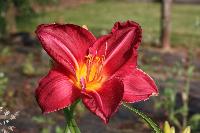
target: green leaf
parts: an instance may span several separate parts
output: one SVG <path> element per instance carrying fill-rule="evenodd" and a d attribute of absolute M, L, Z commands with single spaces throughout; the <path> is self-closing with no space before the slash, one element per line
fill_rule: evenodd
<path fill-rule="evenodd" d="M 124 103 L 123 102 L 123 106 L 128 109 L 132 112 L 133 112 L 142 118 L 149 126 L 150 127 L 154 130 L 155 133 L 162 133 L 161 129 L 159 127 L 156 123 L 152 122 L 154 121 L 142 112 Z"/>
<path fill-rule="evenodd" d="M 64 132 L 65 133 L 81 133 L 78 127 L 74 118 L 74 111 L 75 107 L 80 100 L 77 100 L 76 102 L 69 107 L 64 109 L 64 112 L 67 123 L 66 128 Z"/>
<path fill-rule="evenodd" d="M 191 125 L 192 129 L 195 130 L 199 130 L 200 128 L 200 114 L 196 114 L 192 115 L 192 116 L 189 120 L 189 125 Z"/>

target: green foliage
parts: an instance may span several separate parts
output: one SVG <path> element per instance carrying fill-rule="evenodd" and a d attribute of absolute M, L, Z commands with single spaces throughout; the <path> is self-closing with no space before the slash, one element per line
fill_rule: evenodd
<path fill-rule="evenodd" d="M 174 88 L 169 88 L 167 86 L 164 90 L 163 95 L 163 99 L 162 97 L 163 102 L 160 102 L 156 103 L 156 108 L 164 108 L 162 109 L 167 110 L 168 113 L 169 111 L 169 114 L 172 114 L 173 108 L 175 108 L 176 98 L 176 92 L 177 94 L 176 90 L 172 89 Z"/>
<path fill-rule="evenodd" d="M 42 5 L 47 5 L 58 4 L 59 0 L 36 0 L 36 2 Z"/>
<path fill-rule="evenodd" d="M 0 52 L 0 56 L 2 57 L 6 57 L 10 56 L 12 51 L 11 51 L 10 47 L 5 47 L 1 49 Z"/>
<path fill-rule="evenodd" d="M 7 1 L 5 0 L 0 0 L 0 13 L 2 16 L 2 13 L 6 10 L 7 6 Z"/>
<path fill-rule="evenodd" d="M 4 91 L 6 87 L 8 80 L 7 76 L 6 78 L 4 74 L 5 73 L 0 72 L 0 96 L 1 98 L 4 93 Z"/>
<path fill-rule="evenodd" d="M 189 120 L 189 125 L 191 125 L 192 129 L 195 131 L 200 131 L 200 114 L 196 114 L 192 116 Z"/>
<path fill-rule="evenodd" d="M 52 128 L 50 127 L 54 127 L 56 123 L 53 119 L 49 117 L 39 116 L 33 116 L 32 119 L 32 121 L 40 125 L 41 126 L 42 125 L 41 133 L 50 133 Z M 62 127 L 61 129 L 61 127 L 56 125 L 55 130 L 54 128 L 54 133 L 63 133 L 64 131 Z M 47 125 L 49 126 L 46 126 Z"/>
<path fill-rule="evenodd" d="M 67 132 L 74 133 L 81 133 L 79 127 L 78 127 L 76 122 L 74 118 L 75 114 L 74 109 L 75 111 L 76 106 L 80 101 L 80 99 L 77 100 L 69 107 L 63 109 L 65 117 L 65 118 L 67 122 L 66 129 L 65 127 L 64 133 L 69 133 Z"/>
<path fill-rule="evenodd" d="M 98 2 L 126 2 L 128 0 L 95 0 Z"/>
<path fill-rule="evenodd" d="M 29 54 L 26 59 L 23 65 L 22 66 L 22 73 L 28 76 L 34 76 L 36 73 L 36 71 L 33 64 L 34 59 L 33 54 Z"/>
<path fill-rule="evenodd" d="M 4 17 L 0 16 L 0 39 L 6 32 L 6 23 Z"/>
<path fill-rule="evenodd" d="M 41 132 L 42 133 L 49 133 L 50 132 L 48 128 L 43 128 Z"/>
<path fill-rule="evenodd" d="M 0 105 L 5 104 L 3 101 L 3 96 L 5 92 L 6 86 L 7 86 L 8 78 L 3 74 L 5 73 L 0 72 Z"/>
<path fill-rule="evenodd" d="M 162 133 L 162 132 L 158 125 L 149 117 L 139 110 L 138 110 L 135 108 L 130 106 L 125 103 L 122 103 L 123 106 L 130 111 L 134 113 L 145 121 L 149 126 L 155 133 Z"/>
<path fill-rule="evenodd" d="M 168 119 L 177 127 L 179 128 L 179 130 L 186 128 L 187 125 L 191 125 L 192 129 L 195 130 L 196 130 L 200 123 L 200 115 L 198 114 L 193 115 L 190 119 L 188 119 L 189 107 L 188 103 L 189 99 L 190 83 L 191 80 L 193 75 L 194 69 L 194 67 L 193 66 L 189 66 L 187 70 L 184 70 L 182 66 L 178 63 L 172 68 L 171 69 L 171 76 L 170 78 L 166 80 L 166 87 L 163 92 L 163 95 L 161 95 L 161 100 L 155 104 L 157 108 L 162 109 L 166 111 L 168 115 Z M 185 76 L 186 80 L 186 82 L 183 88 L 181 88 L 181 92 L 180 92 L 182 99 L 182 104 L 181 106 L 177 108 L 176 99 L 177 92 L 178 84 L 176 80 L 174 79 L 175 77 L 174 76 L 175 74 L 178 78 L 179 79 Z"/>
<path fill-rule="evenodd" d="M 58 133 L 63 133 L 64 131 L 61 127 L 57 126 L 56 127 L 55 132 Z"/>
<path fill-rule="evenodd" d="M 156 108 L 159 109 L 163 109 L 167 113 L 169 120 L 173 122 L 176 126 L 180 127 L 181 125 L 177 117 L 176 117 L 179 112 L 176 108 L 176 99 L 177 91 L 174 87 L 176 82 L 175 81 L 175 80 L 171 78 L 166 81 L 167 83 L 167 87 L 165 88 L 164 89 L 163 93 L 161 97 L 161 100 L 155 104 Z"/>
<path fill-rule="evenodd" d="M 6 1 L 4 0 L 0 0 L 0 38 L 5 34 L 6 30 L 6 26 L 5 15 L 5 11 L 7 7 L 6 5 Z"/>
<path fill-rule="evenodd" d="M 0 0 L 0 37 L 4 37 L 6 33 L 9 33 L 9 31 L 5 31 L 10 29 L 8 28 L 7 30 L 7 28 L 10 23 L 14 24 L 16 24 L 12 22 L 14 21 L 15 21 L 16 17 L 19 16 L 28 16 L 33 14 L 34 13 L 31 6 L 30 1 L 31 0 Z M 7 13 L 11 11 L 16 13 L 13 13 L 13 16 L 9 16 L 7 15 L 11 15 Z M 13 17 L 13 19 L 8 19 L 9 17 Z M 7 24 L 8 22 L 8 25 Z"/>
<path fill-rule="evenodd" d="M 38 124 L 42 124 L 49 123 L 47 124 L 51 125 L 55 123 L 51 118 L 42 116 L 33 116 L 32 119 L 32 121 L 36 122 Z"/>
<path fill-rule="evenodd" d="M 56 126 L 55 131 L 55 133 L 64 133 L 64 131 L 60 126 Z M 42 133 L 50 133 L 51 132 L 49 128 L 43 128 L 41 132 Z"/>
<path fill-rule="evenodd" d="M 27 18 L 23 18 L 20 20 L 18 20 L 18 28 L 22 31 L 34 32 L 36 26 L 42 23 L 52 23 L 57 21 L 62 20 L 67 23 L 74 23 L 80 25 L 86 24 L 90 30 L 97 35 L 100 35 L 102 30 L 110 31 L 110 27 L 112 27 L 113 23 L 117 21 L 124 21 L 128 19 L 134 20 L 142 25 L 143 31 L 143 42 L 152 43 L 157 43 L 159 39 L 160 27 L 160 3 L 126 2 L 112 1 L 114 2 L 96 2 L 88 4 L 84 4 L 79 6 L 75 8 L 64 8 L 46 12 L 42 12 L 34 16 Z M 199 6 L 191 5 L 179 5 L 177 4 L 173 6 L 172 18 L 173 16 L 172 23 L 172 45 L 177 46 L 198 47 L 200 46 L 200 41 L 199 37 L 200 33 L 200 27 L 194 25 L 199 25 L 198 22 L 199 22 L 198 18 L 200 18 L 199 14 L 200 10 Z"/>
<path fill-rule="evenodd" d="M 33 11 L 31 7 L 30 2 L 29 0 L 12 0 L 12 2 L 13 2 L 15 6 L 18 10 L 21 16 L 25 16 L 30 15 L 34 12 Z"/>

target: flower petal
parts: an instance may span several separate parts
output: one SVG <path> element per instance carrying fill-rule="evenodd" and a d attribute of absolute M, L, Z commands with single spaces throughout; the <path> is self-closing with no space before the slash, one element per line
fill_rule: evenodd
<path fill-rule="evenodd" d="M 97 89 L 96 91 L 82 92 L 83 93 L 83 97 L 82 98 L 85 105 L 89 110 L 101 118 L 104 122 L 104 123 L 108 123 L 109 119 L 117 110 L 122 100 L 123 96 L 123 85 L 121 81 L 118 80 L 120 79 L 114 79 L 114 78 L 107 81 L 103 84 L 101 88 Z"/>
<path fill-rule="evenodd" d="M 129 58 L 130 59 L 125 62 L 127 63 L 123 63 L 125 64 L 117 70 L 112 76 L 113 77 L 117 77 L 115 76 L 122 78 L 133 72 L 133 70 L 137 68 L 137 64 L 138 52 L 136 49 L 133 49 L 131 57 Z"/>
<path fill-rule="evenodd" d="M 140 69 L 136 69 L 134 70 L 130 70 L 129 75 L 127 72 L 127 77 L 126 75 L 123 79 L 124 89 L 124 95 L 123 100 L 126 102 L 137 102 L 143 100 L 147 100 L 150 96 L 154 95 L 158 95 L 158 91 L 157 87 L 155 83 L 151 77 L 141 70 Z"/>
<path fill-rule="evenodd" d="M 106 75 L 111 75 L 115 72 L 121 67 L 131 58 L 133 53 L 133 49 L 137 49 L 141 41 L 141 29 L 139 25 L 139 24 L 136 23 L 131 21 L 126 21 L 128 22 L 122 23 L 117 22 L 112 30 L 111 34 L 103 36 L 96 41 L 92 48 L 90 48 L 90 53 L 93 54 L 101 55 L 105 55 L 104 68 L 104 73 L 108 74 Z"/>
<path fill-rule="evenodd" d="M 78 67 L 78 63 L 83 61 L 83 60 L 85 56 L 88 51 L 88 49 L 96 40 L 96 38 L 87 30 L 81 27 L 71 24 L 67 24 L 63 25 L 59 24 L 44 24 L 37 27 L 36 33 L 43 47 L 47 52 L 57 63 L 61 64 L 68 69 L 69 69 L 70 72 L 74 73 L 75 71 L 74 69 Z"/>
<path fill-rule="evenodd" d="M 142 38 L 142 30 L 139 24 L 133 21 L 129 21 L 129 20 L 123 23 L 117 22 L 116 22 L 113 27 L 112 29 L 112 33 L 117 32 L 115 31 L 119 30 L 129 27 L 138 27 L 138 32 L 137 30 L 138 33 L 138 37 L 137 35 L 138 42 L 134 45 L 134 49 L 135 47 L 137 49 L 139 46 L 141 42 Z"/>
<path fill-rule="evenodd" d="M 76 100 L 78 99 L 80 95 L 80 91 L 74 86 L 73 85 L 71 81 L 69 81 L 69 79 L 62 71 L 55 68 L 53 68 L 48 74 L 47 76 L 40 80 L 38 88 L 36 90 L 36 97 L 37 101 L 43 112 L 44 113 L 53 112 L 66 107 L 70 105 Z"/>

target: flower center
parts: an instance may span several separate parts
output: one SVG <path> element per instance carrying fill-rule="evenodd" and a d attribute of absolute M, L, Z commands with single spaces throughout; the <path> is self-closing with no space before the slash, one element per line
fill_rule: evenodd
<path fill-rule="evenodd" d="M 85 57 L 86 59 L 84 63 L 80 65 L 80 66 L 79 70 L 76 71 L 77 81 L 78 79 L 77 86 L 82 89 L 93 90 L 98 89 L 101 85 L 103 81 L 104 78 L 102 73 L 103 67 L 103 61 L 105 60 L 105 56 L 94 56 L 89 54 L 89 55 Z"/>

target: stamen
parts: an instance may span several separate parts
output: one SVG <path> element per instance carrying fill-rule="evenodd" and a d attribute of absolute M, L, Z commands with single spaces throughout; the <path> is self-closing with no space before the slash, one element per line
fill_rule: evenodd
<path fill-rule="evenodd" d="M 89 54 L 90 55 L 86 56 L 87 61 L 86 62 L 87 71 L 86 78 L 87 83 L 89 81 L 89 77 L 91 69 L 93 57 Z"/>
<path fill-rule="evenodd" d="M 77 72 L 78 84 L 77 82 L 78 87 L 82 89 L 82 90 L 86 90 L 86 88 L 90 90 L 100 87 L 100 86 L 105 78 L 106 78 L 103 74 L 103 69 L 104 65 L 107 60 L 106 58 L 108 58 L 107 55 L 108 46 L 108 42 L 106 42 L 104 46 L 105 49 L 103 55 L 100 55 L 96 49 L 95 54 L 88 54 L 85 58 L 84 64 L 81 64 L 80 66 L 80 70 L 79 68 Z"/>
<path fill-rule="evenodd" d="M 103 61 L 105 60 L 105 56 L 101 56 L 101 57 L 94 55 L 96 56 L 93 56 L 89 54 L 90 55 L 86 56 L 86 66 L 87 68 L 86 81 L 88 83 L 94 82 L 101 79 L 101 74 L 103 67 Z"/>

